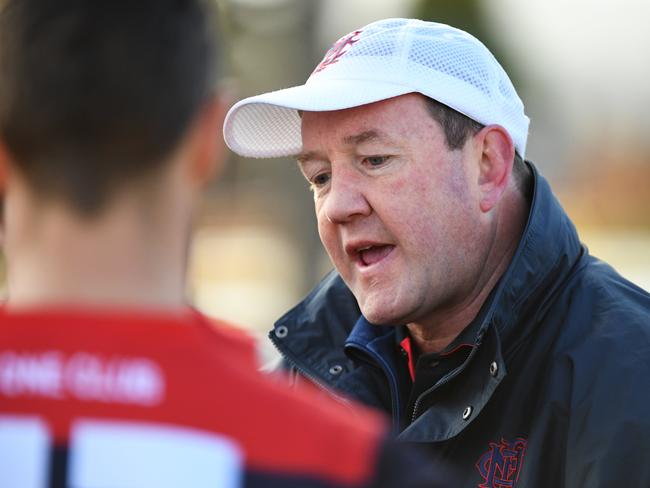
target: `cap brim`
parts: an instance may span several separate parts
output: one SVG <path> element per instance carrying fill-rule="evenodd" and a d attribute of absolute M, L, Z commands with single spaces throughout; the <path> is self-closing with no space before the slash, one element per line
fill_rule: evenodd
<path fill-rule="evenodd" d="M 376 80 L 336 80 L 328 79 L 323 82 L 311 81 L 306 84 L 263 94 L 247 98 L 237 103 L 229 110 L 224 123 L 224 139 L 230 149 L 241 156 L 259 158 L 292 156 L 298 154 L 302 149 L 300 116 L 297 111 L 331 111 L 355 107 L 413 92 L 413 87 L 392 83 L 383 83 Z"/>

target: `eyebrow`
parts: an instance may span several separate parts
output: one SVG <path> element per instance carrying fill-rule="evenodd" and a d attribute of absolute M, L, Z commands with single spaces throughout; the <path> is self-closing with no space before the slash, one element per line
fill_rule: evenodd
<path fill-rule="evenodd" d="M 386 135 L 377 129 L 370 129 L 357 134 L 355 134 L 343 137 L 342 141 L 345 145 L 352 146 L 379 139 L 384 139 L 390 141 Z M 319 153 L 316 151 L 306 151 L 295 156 L 295 158 L 299 164 L 303 163 L 310 160 L 319 158 Z"/>
<path fill-rule="evenodd" d="M 362 143 L 382 138 L 383 134 L 377 130 L 374 129 L 370 130 L 364 131 L 358 134 L 347 136 L 343 138 L 343 142 L 347 145 L 358 145 Z"/>

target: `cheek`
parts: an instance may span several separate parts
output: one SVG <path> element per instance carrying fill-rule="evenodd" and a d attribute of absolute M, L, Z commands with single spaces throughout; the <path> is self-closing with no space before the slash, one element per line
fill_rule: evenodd
<path fill-rule="evenodd" d="M 424 262 L 443 260 L 449 258 L 463 247 L 468 235 L 468 223 L 464 210 L 456 199 L 451 198 L 445 193 L 433 190 L 431 184 L 424 183 L 420 180 L 412 185 L 409 191 L 405 192 L 399 209 L 391 212 L 392 217 L 389 225 L 394 234 L 398 235 L 401 243 L 417 261 Z"/>
<path fill-rule="evenodd" d="M 340 247 L 335 227 L 324 215 L 319 215 L 317 212 L 317 220 L 319 237 L 325 249 L 332 260 L 336 262 L 339 255 L 339 249 Z"/>

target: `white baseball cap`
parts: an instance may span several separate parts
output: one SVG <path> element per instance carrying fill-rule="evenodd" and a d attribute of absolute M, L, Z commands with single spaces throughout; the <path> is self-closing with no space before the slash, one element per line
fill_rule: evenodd
<path fill-rule="evenodd" d="M 224 123 L 224 138 L 229 148 L 239 155 L 258 158 L 291 156 L 300 153 L 302 148 L 300 111 L 330 111 L 355 107 L 409 93 L 417 92 L 440 102 L 484 125 L 499 124 L 508 131 L 519 154 L 524 158 L 529 124 L 523 104 L 506 73 L 488 49 L 478 39 L 463 31 L 444 24 L 397 18 L 377 21 L 348 34 L 335 43 L 304 84 L 243 99 L 230 108 Z"/>

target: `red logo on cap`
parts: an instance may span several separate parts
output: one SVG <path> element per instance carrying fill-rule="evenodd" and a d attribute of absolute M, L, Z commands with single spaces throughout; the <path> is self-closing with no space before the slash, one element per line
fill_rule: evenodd
<path fill-rule="evenodd" d="M 361 30 L 357 30 L 341 38 L 328 50 L 323 59 L 312 74 L 319 72 L 328 66 L 334 63 L 349 50 L 352 45 L 357 42 L 362 31 Z"/>

